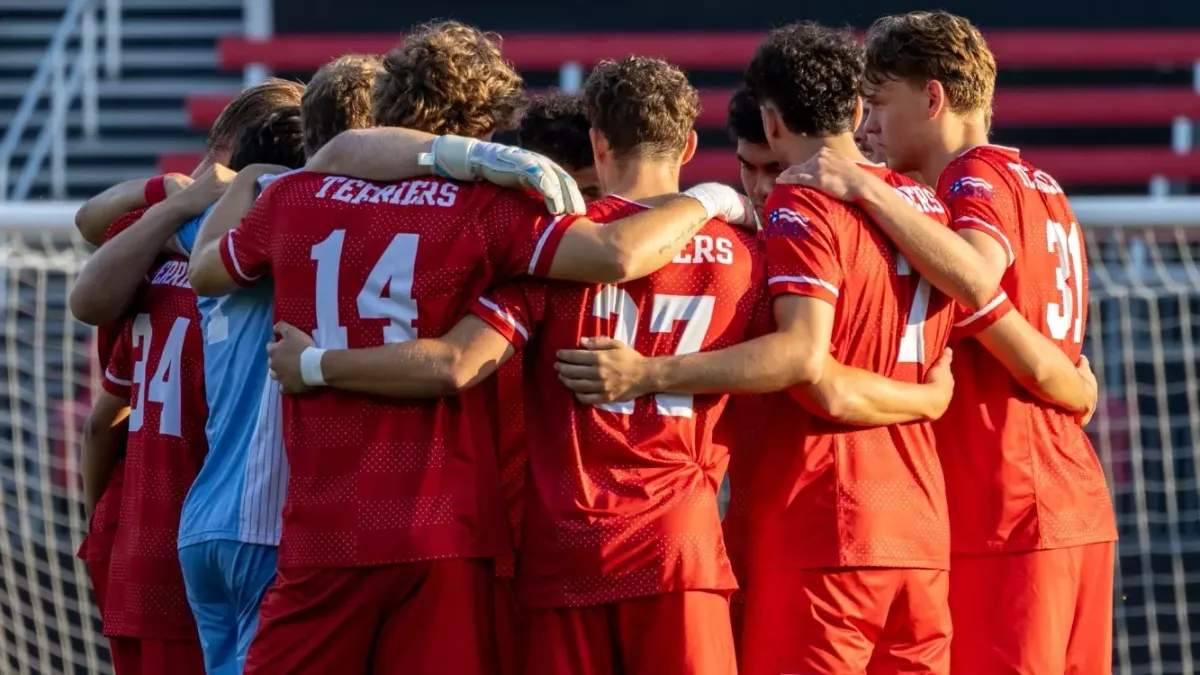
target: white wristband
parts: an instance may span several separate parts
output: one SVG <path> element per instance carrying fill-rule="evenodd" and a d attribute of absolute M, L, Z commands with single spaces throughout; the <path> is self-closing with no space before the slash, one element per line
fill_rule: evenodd
<path fill-rule="evenodd" d="M 324 379 L 321 367 L 321 361 L 326 350 L 314 347 L 307 347 L 302 352 L 300 358 L 300 372 L 303 383 L 309 387 L 324 386 L 326 383 Z"/>

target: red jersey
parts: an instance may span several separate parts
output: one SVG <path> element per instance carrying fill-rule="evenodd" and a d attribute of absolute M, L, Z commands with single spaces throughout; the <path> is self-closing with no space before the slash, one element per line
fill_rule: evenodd
<path fill-rule="evenodd" d="M 730 486 L 730 499 L 722 520 L 723 535 L 729 559 L 741 592 L 746 588 L 749 575 L 746 559 L 749 542 L 753 540 L 751 507 L 755 481 L 767 427 L 766 409 L 763 395 L 731 396 L 714 432 L 714 442 L 727 448 L 729 453 L 728 477 Z M 742 601 L 743 592 L 735 593 L 733 601 Z"/>
<path fill-rule="evenodd" d="M 518 581 L 523 603 L 536 607 L 586 606 L 681 590 L 732 591 L 736 586 L 722 540 L 716 496 L 728 461 L 727 449 L 712 443 L 713 429 L 728 397 L 659 394 L 634 401 L 592 407 L 578 403 L 558 380 L 554 367 L 557 349 L 576 347 L 584 336 L 610 335 L 648 356 L 690 353 L 724 348 L 744 339 L 764 298 L 765 270 L 753 237 L 719 221 L 709 221 L 670 265 L 643 279 L 616 285 L 528 282 L 506 286 L 476 304 L 474 311 L 519 348 L 533 338 L 526 358 L 525 406 L 539 413 L 538 423 L 527 426 L 529 473 Z M 587 215 L 594 221 L 609 222 L 647 208 L 615 196 L 590 203 Z"/>
<path fill-rule="evenodd" d="M 525 441 L 523 394 L 523 354 L 518 351 L 497 370 L 495 377 L 489 380 L 488 384 L 496 398 L 497 450 L 501 489 L 507 507 L 514 551 L 519 548 L 521 525 L 523 514 L 528 454 Z M 515 557 L 506 556 L 496 562 L 497 577 L 512 579 L 515 575 Z"/>
<path fill-rule="evenodd" d="M 1102 467 L 1086 435 L 1071 413 L 1045 402 L 1025 390 L 994 357 L 973 339 L 958 342 L 953 365 L 957 385 L 949 409 L 936 426 L 950 503 L 953 548 L 956 553 L 975 554 L 1040 550 L 1116 540 L 1115 518 Z M 967 151 L 948 165 L 938 181 L 938 192 L 950 207 L 955 229 L 974 229 L 993 237 L 1007 252 L 1008 266 L 1000 285 L 1022 316 L 1074 361 L 1080 357 L 1088 307 L 1086 250 L 1079 225 L 1060 186 L 1053 178 L 1024 161 L 1016 149 L 982 145 Z"/>
<path fill-rule="evenodd" d="M 751 558 L 773 568 L 900 567 L 946 569 L 949 562 L 949 530 L 943 481 L 930 423 L 923 422 L 872 428 L 846 426 L 811 414 L 785 392 L 770 397 L 770 438 L 759 468 L 755 494 L 756 537 Z M 953 302 L 921 279 L 861 209 L 803 187 L 779 185 L 767 201 L 767 253 L 770 291 L 775 298 L 789 293 L 822 299 L 836 308 L 830 351 L 844 365 L 865 369 L 899 381 L 920 382 L 946 346 L 953 321 Z M 919 209 L 946 224 L 948 212 L 928 188 L 878 165 L 867 165 Z"/>
<path fill-rule="evenodd" d="M 487 184 L 465 184 L 431 177 L 386 185 L 302 171 L 282 176 L 264 191 L 237 229 L 223 236 L 220 247 L 227 271 L 234 279 L 247 284 L 268 272 L 274 279 L 274 317 L 313 334 L 317 346 L 327 348 L 364 348 L 442 335 L 457 322 L 490 283 L 526 273 L 545 272 L 572 216 L 552 218 L 540 200 Z M 481 388 L 441 399 L 397 400 L 365 396 L 329 388 L 309 396 L 285 398 L 283 423 L 290 471 L 279 558 L 281 566 L 367 566 L 452 557 L 493 557 L 511 552 L 508 522 L 498 478 L 494 408 Z"/>
<path fill-rule="evenodd" d="M 113 466 L 107 486 L 97 503 L 89 525 L 89 530 L 76 556 L 94 562 L 104 561 L 110 558 L 119 520 L 124 478 L 124 457 Z M 127 316 L 97 327 L 96 334 L 97 359 L 101 372 L 106 372 L 119 340 L 128 323 Z M 104 242 L 109 241 L 141 219 L 149 207 L 144 207 L 125 214 L 112 223 L 105 235 Z M 165 194 L 147 190 L 151 205 L 165 199 Z"/>
<path fill-rule="evenodd" d="M 150 274 L 136 305 L 134 315 L 118 343 L 103 382 L 106 391 L 130 400 L 129 432 L 126 455 L 125 486 L 112 561 L 104 620 L 105 635 L 158 639 L 194 639 L 197 631 L 186 596 L 177 551 L 177 535 L 183 501 L 207 453 L 205 430 L 207 410 L 203 380 L 202 334 L 195 296 L 187 282 L 188 260 L 178 256 L 164 256 Z"/>

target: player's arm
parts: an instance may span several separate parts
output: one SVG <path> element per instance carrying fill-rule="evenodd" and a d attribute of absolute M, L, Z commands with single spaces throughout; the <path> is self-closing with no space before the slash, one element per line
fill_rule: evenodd
<path fill-rule="evenodd" d="M 996 266 L 993 258 L 983 255 L 974 244 L 916 209 L 888 183 L 854 163 L 851 159 L 829 150 L 822 150 L 810 160 L 786 172 L 779 181 L 813 187 L 845 201 L 853 201 L 869 213 L 872 219 L 922 277 L 965 307 L 976 311 L 994 298 L 1007 265 Z"/>
<path fill-rule="evenodd" d="M 76 213 L 75 224 L 83 239 L 96 246 L 100 246 L 113 223 L 124 214 L 162 201 L 193 183 L 191 178 L 181 174 L 167 174 L 146 179 L 134 179 L 117 184 L 86 201 Z"/>
<path fill-rule="evenodd" d="M 207 249 L 219 240 L 223 234 L 236 228 L 249 211 L 260 191 L 260 181 L 264 175 L 285 173 L 290 170 L 285 167 L 268 164 L 254 164 L 246 167 L 237 174 L 227 190 L 199 222 L 190 221 L 178 230 L 175 238 L 182 253 L 189 255 L 194 251 Z"/>
<path fill-rule="evenodd" d="M 100 325 L 118 318 L 131 303 L 142 280 L 164 246 L 182 223 L 200 213 L 222 193 L 233 175 L 223 166 L 208 172 L 186 189 L 147 210 L 138 222 L 112 239 L 97 250 L 82 269 L 69 298 L 71 311 L 79 321 L 92 325 Z"/>
<path fill-rule="evenodd" d="M 419 159 L 422 153 L 430 153 L 437 135 L 401 127 L 379 127 L 344 131 L 332 139 L 307 161 L 305 169 L 313 172 L 355 177 L 374 181 L 387 182 L 433 174 L 431 167 L 420 163 Z"/>
<path fill-rule="evenodd" d="M 1009 372 L 1023 387 L 1043 400 L 1085 417 L 1089 417 L 1097 402 L 1097 384 L 1085 358 L 1078 365 L 1073 363 L 1059 347 L 1035 329 L 1018 312 L 1010 312 L 974 336 Z"/>
<path fill-rule="evenodd" d="M 792 388 L 799 402 L 816 414 L 848 424 L 867 426 L 886 425 L 940 417 L 948 404 L 952 387 L 947 360 L 928 384 L 903 383 L 860 369 L 844 366 L 829 354 L 835 307 L 820 298 L 798 295 L 782 295 L 773 302 L 777 331 L 721 350 L 683 355 L 647 358 L 609 338 L 590 338 L 584 343 L 585 350 L 560 350 L 556 367 L 563 381 L 582 402 L 594 404 L 629 399 L 655 392 L 705 394 L 720 393 L 741 394 L 770 393 Z"/>
<path fill-rule="evenodd" d="M 269 270 L 268 250 L 274 201 L 273 196 L 287 178 L 273 182 L 255 198 L 253 181 L 242 181 L 236 194 L 230 195 L 230 199 L 219 201 L 201 227 L 208 242 L 195 243 L 191 250 L 188 273 L 189 283 L 196 294 L 205 297 L 223 297 L 243 287 L 251 286 Z M 239 212 L 244 212 L 233 229 L 225 229 L 226 225 L 233 222 Z M 209 223 L 214 216 L 218 219 Z"/>
<path fill-rule="evenodd" d="M 89 519 L 108 484 L 112 470 L 121 456 L 127 432 L 125 421 L 129 413 L 128 398 L 115 395 L 103 389 L 94 401 L 84 427 L 81 462 L 86 514 Z"/>
<path fill-rule="evenodd" d="M 289 395 L 302 393 L 315 386 L 326 386 L 338 389 L 393 398 L 423 398 L 447 396 L 468 390 L 487 378 L 516 352 L 509 340 L 476 315 L 467 315 L 441 338 L 416 340 L 370 348 L 334 350 L 317 350 L 310 336 L 286 323 L 277 324 L 278 341 L 267 346 L 272 375 Z"/>

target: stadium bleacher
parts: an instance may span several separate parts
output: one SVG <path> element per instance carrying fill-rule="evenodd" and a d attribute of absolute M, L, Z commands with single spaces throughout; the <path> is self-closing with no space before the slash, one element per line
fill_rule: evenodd
<path fill-rule="evenodd" d="M 1019 127 L 1156 127 L 1171 129 L 1171 142 L 1158 145 L 1038 146 L 1022 145 L 1028 157 L 1070 187 L 1141 187 L 1157 177 L 1175 181 L 1200 181 L 1200 153 L 1193 152 L 1192 131 L 1200 116 L 1200 79 L 1190 86 L 1029 87 L 1000 89 L 995 101 L 996 125 L 1000 130 Z M 1192 67 L 1200 62 L 1200 34 L 1194 31 L 1135 30 L 989 31 L 988 40 L 1002 69 L 1049 70 L 1140 69 Z M 601 59 L 636 53 L 663 57 L 690 70 L 724 72 L 735 75 L 748 60 L 762 35 L 758 33 L 506 34 L 504 53 L 523 72 L 551 72 L 589 67 Z M 400 37 L 392 34 L 327 35 L 293 34 L 260 41 L 231 36 L 218 42 L 219 66 L 233 71 L 255 65 L 290 73 L 309 73 L 331 58 L 348 52 L 382 53 L 394 46 Z M 737 165 L 728 149 L 703 148 L 685 170 L 686 181 L 736 181 Z M 207 129 L 230 96 L 198 94 L 187 100 L 187 117 L 193 128 Z M 718 130 L 723 127 L 729 89 L 705 89 L 700 129 Z M 162 171 L 189 171 L 198 158 L 193 153 L 165 154 L 160 161 Z"/>

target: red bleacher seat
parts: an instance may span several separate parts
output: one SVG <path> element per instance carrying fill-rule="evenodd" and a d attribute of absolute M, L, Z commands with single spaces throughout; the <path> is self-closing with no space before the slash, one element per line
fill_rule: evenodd
<path fill-rule="evenodd" d="M 999 127 L 1076 125 L 1081 126 L 1160 125 L 1170 123 L 1177 115 L 1200 120 L 1200 95 L 1187 88 L 1137 88 L 1115 89 L 1080 88 L 999 90 L 995 102 L 996 123 Z M 206 129 L 212 125 L 223 108 L 232 99 L 231 95 L 196 95 L 187 100 L 187 111 L 190 124 L 196 129 Z M 732 90 L 706 90 L 701 92 L 702 113 L 697 125 L 703 128 L 719 128 L 725 126 L 727 106 Z"/>
<path fill-rule="evenodd" d="M 1174 179 L 1200 180 L 1200 154 L 1178 155 L 1166 149 L 1133 147 L 1129 148 L 1033 148 L 1023 151 L 1030 161 L 1066 185 L 1128 185 L 1141 183 L 1151 176 L 1160 175 Z M 734 185 L 739 185 L 738 167 L 732 151 L 726 149 L 699 150 L 692 161 L 684 167 L 682 179 L 686 185 L 706 181 L 719 181 Z M 190 173 L 202 158 L 200 154 L 176 154 L 160 157 L 159 172 Z"/>
<path fill-rule="evenodd" d="M 989 31 L 986 38 L 998 61 L 1006 68 L 1131 68 L 1190 64 L 1200 61 L 1200 33 L 1189 31 L 1141 29 L 1137 30 L 1093 30 Z M 565 62 L 573 61 L 589 66 L 604 58 L 619 58 L 632 53 L 660 57 L 694 70 L 742 69 L 761 39 L 762 33 L 702 33 L 560 34 L 511 34 L 504 37 L 504 53 L 518 68 L 530 70 L 556 70 Z M 401 36 L 384 34 L 331 35 L 296 35 L 278 36 L 263 42 L 235 36 L 222 39 L 218 47 L 221 66 L 238 69 L 254 62 L 284 70 L 313 70 L 333 58 L 349 52 L 383 53 L 397 44 Z"/>

